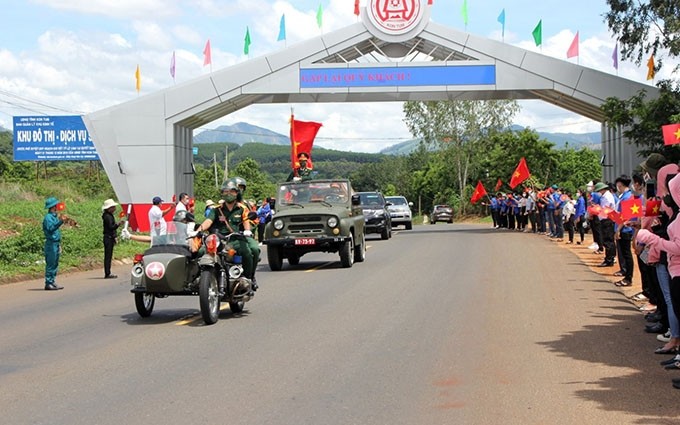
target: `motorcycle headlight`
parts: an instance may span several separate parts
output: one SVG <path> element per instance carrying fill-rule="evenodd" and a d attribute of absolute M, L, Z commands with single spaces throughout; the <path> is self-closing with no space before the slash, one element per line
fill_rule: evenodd
<path fill-rule="evenodd" d="M 240 266 L 234 266 L 229 269 L 229 276 L 231 279 L 235 279 L 238 278 L 242 275 L 243 271 L 242 267 Z"/>
<path fill-rule="evenodd" d="M 333 228 L 337 226 L 338 224 L 338 219 L 335 217 L 330 217 L 327 221 L 327 225 L 331 228 Z"/>
<path fill-rule="evenodd" d="M 279 219 L 275 219 L 277 220 L 274 220 L 273 225 L 274 229 L 279 230 L 283 229 L 284 225 L 284 224 L 283 220 Z"/>

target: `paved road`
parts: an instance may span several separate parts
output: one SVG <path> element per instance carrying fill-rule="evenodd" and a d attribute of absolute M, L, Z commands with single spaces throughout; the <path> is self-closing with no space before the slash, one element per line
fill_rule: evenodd
<path fill-rule="evenodd" d="M 258 277 L 261 288 L 243 315 L 233 316 L 226 307 L 217 325 L 202 326 L 196 297 L 158 299 L 152 318 L 142 320 L 136 314 L 123 267 L 115 270 L 121 277 L 115 281 L 99 279 L 100 271 L 60 277 L 65 291 L 44 292 L 40 280 L 0 286 L 0 422 L 10 424 L 590 424 L 672 424 L 680 414 L 680 392 L 670 387 L 671 374 L 657 366 L 666 357 L 650 354 L 657 344 L 652 336 L 642 333 L 642 316 L 614 287 L 586 269 L 573 255 L 538 236 L 497 232 L 477 226 L 439 224 L 396 233 L 390 241 L 370 240 L 367 262 L 342 270 L 335 255 L 317 254 L 303 257 L 301 265 L 272 274 L 263 262 Z"/>

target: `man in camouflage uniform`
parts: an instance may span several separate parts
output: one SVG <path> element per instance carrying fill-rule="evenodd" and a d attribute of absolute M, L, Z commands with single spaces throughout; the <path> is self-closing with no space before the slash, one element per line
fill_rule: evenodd
<path fill-rule="evenodd" d="M 223 182 L 221 189 L 222 197 L 224 201 L 220 206 L 212 210 L 209 217 L 201 224 L 197 230 L 198 232 L 207 230 L 211 233 L 218 233 L 225 236 L 242 230 L 247 239 L 252 239 L 252 233 L 248 219 L 248 208 L 237 200 L 239 192 L 238 186 L 232 180 Z M 247 242 L 240 240 L 232 240 L 231 243 L 238 255 L 242 257 L 242 263 L 245 277 L 252 280 L 254 273 L 254 261 L 251 250 Z"/>
<path fill-rule="evenodd" d="M 257 217 L 257 207 L 245 199 L 246 180 L 240 177 L 235 177 L 230 180 L 239 188 L 238 202 L 244 205 L 248 209 L 248 214 L 252 212 L 253 219 L 248 218 L 248 222 L 251 229 L 256 229 L 259 221 Z M 253 235 L 246 238 L 246 239 L 253 258 L 254 269 L 252 278 L 253 282 L 253 288 L 257 290 L 257 284 L 255 278 L 255 271 L 259 262 L 261 250 L 258 243 L 255 239 Z"/>
<path fill-rule="evenodd" d="M 312 174 L 311 176 L 312 169 L 307 167 L 309 158 L 308 154 L 304 152 L 300 152 L 297 156 L 299 167 L 294 169 L 289 175 L 287 179 L 288 183 L 292 181 L 298 183 L 298 182 L 307 181 L 312 179 Z"/>

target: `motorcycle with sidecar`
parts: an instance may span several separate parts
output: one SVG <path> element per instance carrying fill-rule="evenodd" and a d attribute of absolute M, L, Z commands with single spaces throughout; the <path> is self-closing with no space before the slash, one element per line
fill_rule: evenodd
<path fill-rule="evenodd" d="M 132 293 L 134 294 L 136 310 L 141 317 L 149 317 L 154 309 L 156 299 L 172 296 L 198 295 L 201 314 L 204 321 L 208 325 L 216 323 L 219 319 L 221 301 L 228 302 L 233 313 L 242 313 L 245 303 L 253 298 L 254 294 L 251 280 L 244 276 L 240 257 L 231 245 L 230 241 L 246 238 L 242 234 L 234 233 L 226 237 L 216 234 L 188 237 L 187 224 L 180 222 L 169 222 L 167 235 L 151 236 L 151 247 L 142 254 L 135 255 L 131 272 Z"/>

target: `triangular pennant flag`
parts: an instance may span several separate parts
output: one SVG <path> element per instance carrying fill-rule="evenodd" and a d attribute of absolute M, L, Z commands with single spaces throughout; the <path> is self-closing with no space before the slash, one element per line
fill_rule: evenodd
<path fill-rule="evenodd" d="M 655 76 L 655 67 L 654 58 L 652 54 L 649 59 L 647 65 L 648 67 L 647 80 L 653 80 Z"/>
<path fill-rule="evenodd" d="M 277 41 L 281 41 L 286 40 L 286 30 L 285 19 L 285 15 L 284 13 L 281 17 L 280 22 L 280 27 L 278 37 L 277 36 Z"/>
<path fill-rule="evenodd" d="M 204 66 L 212 64 L 211 59 L 211 50 L 210 39 L 208 39 L 203 52 L 204 56 Z"/>
<path fill-rule="evenodd" d="M 615 45 L 612 55 L 613 66 L 617 71 L 619 66 L 618 59 L 618 41 Z"/>
<path fill-rule="evenodd" d="M 567 52 L 567 58 L 570 58 L 579 56 L 579 33 L 578 30 Z"/>
<path fill-rule="evenodd" d="M 244 39 L 244 54 L 247 55 L 249 54 L 249 50 L 251 43 L 251 39 L 249 31 L 249 29 L 247 26 L 246 33 Z"/>
<path fill-rule="evenodd" d="M 175 52 L 174 50 L 171 58 L 170 69 L 170 74 L 174 80 L 175 78 L 175 67 L 176 63 Z"/>
<path fill-rule="evenodd" d="M 535 28 L 532 32 L 533 37 L 536 45 L 537 47 L 541 45 L 542 43 L 542 20 L 539 20 L 539 22 Z"/>
<path fill-rule="evenodd" d="M 499 178 L 495 187 L 495 190 L 493 191 L 497 192 L 499 191 L 503 184 L 502 180 Z"/>
<path fill-rule="evenodd" d="M 505 13 L 505 9 L 503 9 L 497 19 L 498 22 L 501 23 L 502 27 L 502 35 L 504 38 L 505 26 L 506 18 Z"/>
<path fill-rule="evenodd" d="M 317 24 L 319 28 L 322 28 L 323 22 L 323 8 L 321 3 L 320 3 L 318 8 L 316 16 Z"/>
<path fill-rule="evenodd" d="M 354 14 L 357 16 L 361 15 L 360 14 L 360 0 L 355 0 L 354 5 Z"/>
<path fill-rule="evenodd" d="M 465 26 L 469 25 L 468 24 L 469 19 L 468 12 L 468 5 L 467 0 L 463 0 L 463 3 L 461 9 L 461 15 Z"/>
<path fill-rule="evenodd" d="M 138 64 L 135 72 L 135 76 L 136 84 L 135 83 L 136 91 L 139 93 L 141 89 L 141 74 L 139 65 Z"/>

